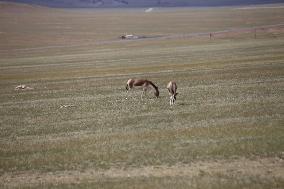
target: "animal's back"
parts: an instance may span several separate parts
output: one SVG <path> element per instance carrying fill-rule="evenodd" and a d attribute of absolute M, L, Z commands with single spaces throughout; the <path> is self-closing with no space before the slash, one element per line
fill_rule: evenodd
<path fill-rule="evenodd" d="M 176 82 L 172 81 L 170 81 L 167 86 L 167 88 L 171 94 L 175 94 L 177 89 L 177 87 Z"/>
<path fill-rule="evenodd" d="M 136 81 L 135 79 L 133 83 L 134 85 L 135 86 L 140 86 L 146 83 L 148 83 L 147 80 L 140 79 L 136 79 Z"/>

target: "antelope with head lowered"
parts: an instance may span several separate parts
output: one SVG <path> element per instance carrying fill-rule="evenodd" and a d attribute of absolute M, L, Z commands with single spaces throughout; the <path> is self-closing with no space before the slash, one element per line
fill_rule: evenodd
<path fill-rule="evenodd" d="M 178 95 L 177 91 L 177 87 L 176 82 L 171 81 L 167 84 L 167 88 L 169 92 L 170 98 L 170 105 L 173 105 L 174 104 L 176 100 L 176 96 Z"/>
<path fill-rule="evenodd" d="M 158 99 L 159 95 L 159 91 L 157 86 L 152 82 L 148 80 L 142 79 L 130 79 L 127 81 L 126 88 L 127 91 L 133 88 L 134 87 L 138 87 L 138 86 L 142 87 L 143 92 L 141 96 L 141 99 L 143 95 L 145 95 L 147 90 L 153 88 L 155 90 L 154 94 Z"/>

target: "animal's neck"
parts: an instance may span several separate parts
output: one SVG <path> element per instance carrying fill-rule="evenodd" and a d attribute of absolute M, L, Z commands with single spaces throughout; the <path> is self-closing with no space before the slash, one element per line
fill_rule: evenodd
<path fill-rule="evenodd" d="M 158 87 L 153 83 L 150 81 L 148 81 L 151 86 L 155 89 L 156 93 L 160 92 L 158 91 Z"/>

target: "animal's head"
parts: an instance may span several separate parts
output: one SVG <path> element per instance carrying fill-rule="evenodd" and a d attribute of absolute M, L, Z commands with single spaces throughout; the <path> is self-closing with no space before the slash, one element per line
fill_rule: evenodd
<path fill-rule="evenodd" d="M 173 102 L 176 101 L 176 97 L 178 94 L 179 93 L 175 93 L 172 97 Z"/>
<path fill-rule="evenodd" d="M 174 97 L 176 101 L 176 96 L 180 93 L 175 93 Z"/>

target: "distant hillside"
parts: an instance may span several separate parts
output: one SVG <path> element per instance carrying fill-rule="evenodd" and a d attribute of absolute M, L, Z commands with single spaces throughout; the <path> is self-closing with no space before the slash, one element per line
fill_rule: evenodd
<path fill-rule="evenodd" d="M 54 7 L 149 7 L 153 7 L 157 6 L 162 7 L 185 6 L 217 6 L 240 5 L 261 4 L 284 3 L 284 0 L 10 0 L 10 1 L 30 4 L 34 4 L 47 6 Z"/>
<path fill-rule="evenodd" d="M 26 4 L 20 3 L 16 3 L 8 1 L 2 1 L 0 0 L 0 10 L 1 12 L 5 12 L 9 13 L 13 12 L 28 11 L 26 10 L 33 11 L 40 11 L 44 9 L 48 9 L 49 8 L 37 5 Z"/>

